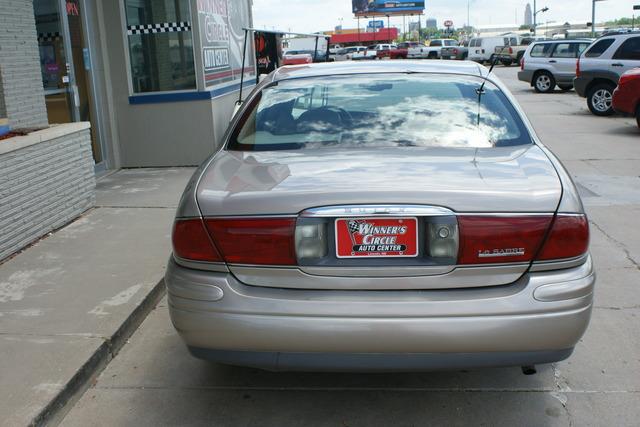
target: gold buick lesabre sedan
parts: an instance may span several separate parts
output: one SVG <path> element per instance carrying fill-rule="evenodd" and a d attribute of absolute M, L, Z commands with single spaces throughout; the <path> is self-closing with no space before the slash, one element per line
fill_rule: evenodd
<path fill-rule="evenodd" d="M 559 160 L 545 147 L 505 86 L 483 66 L 468 62 L 372 61 L 283 67 L 257 85 L 232 119 L 221 148 L 197 170 L 182 196 L 173 231 L 173 251 L 165 278 L 172 322 L 194 356 L 219 362 L 274 370 L 411 371 L 500 366 L 531 367 L 568 358 L 590 321 L 595 275 L 589 252 L 589 225 L 575 186 Z"/>

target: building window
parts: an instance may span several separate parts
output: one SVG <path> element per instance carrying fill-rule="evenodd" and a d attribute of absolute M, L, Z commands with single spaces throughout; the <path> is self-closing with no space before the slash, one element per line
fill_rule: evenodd
<path fill-rule="evenodd" d="M 134 93 L 164 92 L 196 89 L 196 82 L 191 18 L 189 0 L 125 0 L 127 35 L 131 67 L 131 76 Z"/>

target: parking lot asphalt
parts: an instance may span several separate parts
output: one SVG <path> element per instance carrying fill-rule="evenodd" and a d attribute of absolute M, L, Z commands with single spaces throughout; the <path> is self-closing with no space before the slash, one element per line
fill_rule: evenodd
<path fill-rule="evenodd" d="M 171 326 L 165 300 L 154 310 L 124 348 L 63 420 L 66 426 L 106 425 L 329 426 L 513 425 L 525 426 L 564 425 L 637 426 L 640 422 L 640 236 L 637 220 L 640 216 L 640 132 L 632 119 L 619 117 L 599 118 L 588 113 L 585 100 L 573 93 L 536 94 L 524 83 L 517 81 L 515 68 L 499 68 L 495 71 L 509 86 L 528 115 L 540 137 L 563 161 L 577 182 L 590 217 L 592 238 L 591 249 L 599 273 L 592 324 L 570 360 L 540 367 L 536 375 L 524 376 L 518 368 L 408 374 L 359 374 L 277 373 L 211 364 L 192 358 Z"/>

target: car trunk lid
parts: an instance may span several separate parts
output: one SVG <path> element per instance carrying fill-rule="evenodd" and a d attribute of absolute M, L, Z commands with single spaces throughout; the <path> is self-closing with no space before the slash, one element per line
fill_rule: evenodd
<path fill-rule="evenodd" d="M 203 216 L 273 215 L 290 214 L 294 215 L 313 207 L 349 204 L 425 204 L 445 207 L 455 212 L 555 212 L 562 190 L 556 171 L 544 152 L 534 144 L 525 146 L 485 148 L 422 148 L 326 149 L 254 152 L 220 151 L 203 174 L 197 192 L 197 200 Z"/>

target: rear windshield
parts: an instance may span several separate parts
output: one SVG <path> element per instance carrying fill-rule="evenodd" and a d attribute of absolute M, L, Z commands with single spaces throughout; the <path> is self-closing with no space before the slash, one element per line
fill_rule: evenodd
<path fill-rule="evenodd" d="M 378 74 L 374 75 L 342 76 L 285 80 L 264 89 L 244 114 L 233 134 L 228 146 L 229 150 L 258 151 L 323 148 L 328 146 L 347 148 L 385 146 L 450 147 L 473 147 L 477 148 L 531 144 L 531 139 L 516 111 L 504 94 L 492 82 L 487 82 L 480 96 L 478 92 L 483 79 L 469 76 L 426 74 Z"/>

